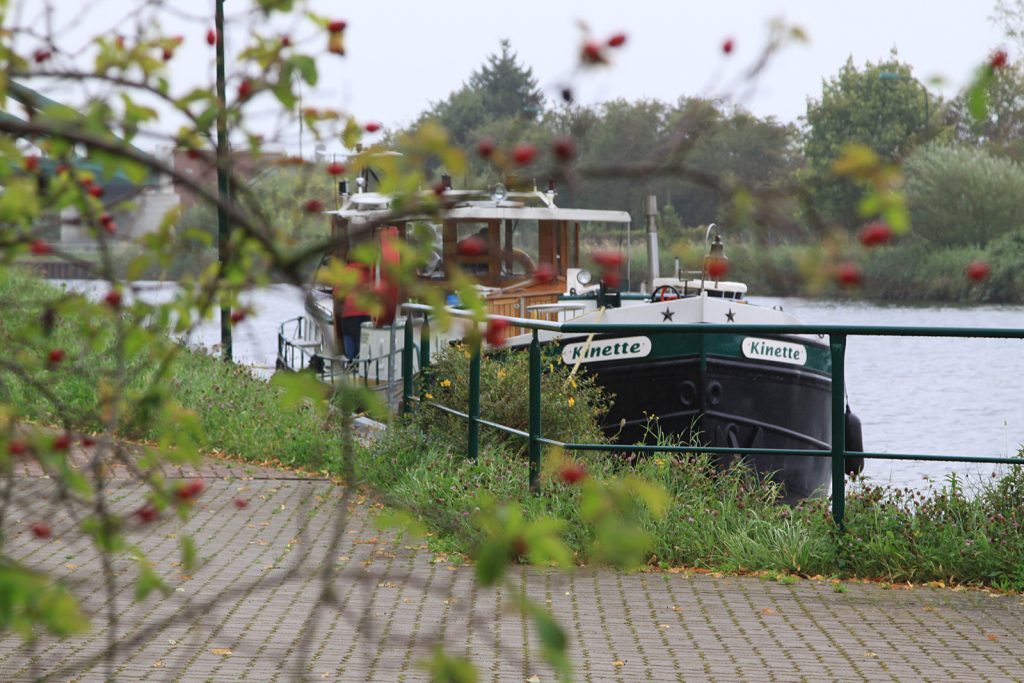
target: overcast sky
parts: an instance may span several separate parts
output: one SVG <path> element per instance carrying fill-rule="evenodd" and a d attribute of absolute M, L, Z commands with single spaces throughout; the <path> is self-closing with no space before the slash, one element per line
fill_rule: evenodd
<path fill-rule="evenodd" d="M 348 21 L 346 58 L 325 55 L 320 61 L 321 81 L 315 91 L 306 93 L 307 104 L 339 107 L 364 120 L 378 120 L 389 126 L 406 125 L 430 104 L 454 91 L 507 37 L 523 63 L 532 68 L 546 95 L 553 98 L 573 73 L 581 39 L 578 21 L 584 20 L 598 40 L 623 31 L 629 38 L 609 68 L 591 70 L 573 81 L 580 102 L 588 104 L 614 98 L 677 100 L 680 96 L 733 94 L 740 103 L 758 115 L 793 122 L 805 112 L 807 98 L 820 96 L 822 80 L 834 75 L 850 56 L 857 65 L 886 58 L 893 47 L 920 79 L 942 78 L 943 84 L 930 84 L 931 92 L 953 95 L 994 48 L 1007 45 L 1001 29 L 989 20 L 995 0 L 706 0 L 617 1 L 517 0 L 507 3 L 473 0 L 365 2 L 315 1 L 320 13 Z M 177 82 L 213 78 L 212 50 L 205 45 L 203 22 L 170 16 L 167 26 L 186 35 L 186 45 L 174 62 Z M 80 0 L 54 0 L 60 26 L 72 24 L 76 38 L 117 27 L 129 0 L 92 0 L 89 14 L 80 16 Z M 810 42 L 786 47 L 771 62 L 752 93 L 736 87 L 738 77 L 758 58 L 773 18 L 803 28 Z M 167 0 L 166 4 L 195 18 L 213 17 L 214 0 Z M 248 0 L 225 0 L 230 16 L 249 5 Z M 239 45 L 245 26 L 228 33 L 229 49 Z M 720 47 L 725 39 L 734 40 L 734 52 L 725 58 Z M 38 0 L 27 0 L 26 7 L 38 7 Z"/>

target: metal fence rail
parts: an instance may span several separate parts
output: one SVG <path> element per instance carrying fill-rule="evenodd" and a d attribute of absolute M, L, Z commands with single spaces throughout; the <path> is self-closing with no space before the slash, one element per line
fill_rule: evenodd
<path fill-rule="evenodd" d="M 506 320 L 510 325 L 533 330 L 529 349 L 529 431 L 525 432 L 481 419 L 479 415 L 480 349 L 471 350 L 468 413 L 431 401 L 422 401 L 415 396 L 412 366 L 413 331 L 411 316 L 407 314 L 403 355 L 403 410 L 408 411 L 414 403 L 419 402 L 468 420 L 468 458 L 477 459 L 480 424 L 528 439 L 529 445 L 529 483 L 532 491 L 539 491 L 542 445 L 578 451 L 703 453 L 735 453 L 746 455 L 828 456 L 832 458 L 832 516 L 837 525 L 843 526 L 845 511 L 845 482 L 844 461 L 847 456 L 890 460 L 958 462 L 1023 465 L 1024 458 L 867 452 L 846 452 L 845 447 L 845 354 L 848 336 L 869 336 L 1024 339 L 1024 330 L 992 328 L 900 327 L 833 325 L 687 324 L 607 324 L 563 323 L 504 316 L 488 316 Z M 831 400 L 832 444 L 830 449 L 780 449 L 760 448 L 567 443 L 543 437 L 541 422 L 541 379 L 540 342 L 538 332 L 543 330 L 565 334 L 630 333 L 653 335 L 682 332 L 696 334 L 782 334 L 828 338 L 832 372 Z M 424 319 L 419 350 L 420 369 L 429 367 L 429 316 L 433 309 L 423 304 L 404 304 L 404 311 L 421 314 Z M 448 308 L 448 313 L 456 317 L 473 318 L 470 312 Z"/>

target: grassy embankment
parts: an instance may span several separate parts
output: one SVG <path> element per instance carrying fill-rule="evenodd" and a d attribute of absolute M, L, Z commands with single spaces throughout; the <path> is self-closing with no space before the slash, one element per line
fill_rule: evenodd
<path fill-rule="evenodd" d="M 794 507 L 775 504 L 775 489 L 736 469 L 721 473 L 705 459 L 646 458 L 630 465 L 603 453 L 582 455 L 591 482 L 601 485 L 629 471 L 661 485 L 672 495 L 667 515 L 642 519 L 650 538 L 649 555 L 651 564 L 731 571 L 760 571 L 781 577 L 790 575 L 874 578 L 892 582 L 941 581 L 1024 590 L 1024 472 L 1020 468 L 984 484 L 968 498 L 961 482 L 951 482 L 928 494 L 857 485 L 849 490 L 846 533 L 839 534 L 829 519 L 827 501 L 815 499 Z M 462 451 L 464 427 L 423 406 L 413 420 L 396 426 L 370 448 L 358 451 L 356 468 L 360 481 L 374 487 L 387 503 L 411 511 L 431 526 L 442 549 L 470 553 L 482 536 L 474 518 L 483 494 L 519 503 L 527 517 L 554 516 L 568 521 L 566 538 L 582 563 L 588 562 L 592 531 L 580 516 L 580 487 L 546 477 L 542 496 L 528 493 L 527 464 L 516 442 L 498 440 L 486 429 L 479 461 L 467 462 Z M 291 466 L 339 472 L 336 439 L 310 410 L 280 408 L 267 384 L 208 355 L 182 352 L 174 364 L 172 395 L 199 414 L 213 448 L 254 461 L 274 459 Z M 603 400 L 583 378 L 571 382 L 554 363 L 546 377 L 544 423 L 552 436 L 595 437 L 588 415 Z M 489 359 L 483 363 L 483 417 L 500 420 L 522 420 L 522 357 L 514 354 L 502 362 Z M 51 385 L 61 399 L 84 409 L 96 405 L 96 378 L 108 362 L 102 352 L 71 360 L 72 370 L 53 375 Z M 6 310 L 0 321 L 0 343 L 21 322 L 39 315 L 39 303 L 52 294 L 45 285 L 21 279 L 0 281 L 0 298 Z M 0 375 L 0 400 L 15 400 L 26 414 L 41 422 L 60 423 L 54 408 L 7 373 Z M 457 351 L 435 369 L 431 392 L 456 406 L 465 398 L 464 357 Z M 56 345 L 74 345 L 60 324 L 39 354 Z"/>

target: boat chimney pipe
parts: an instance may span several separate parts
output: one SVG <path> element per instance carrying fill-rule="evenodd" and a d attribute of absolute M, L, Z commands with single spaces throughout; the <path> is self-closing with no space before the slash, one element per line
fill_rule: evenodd
<path fill-rule="evenodd" d="M 646 203 L 647 227 L 647 239 L 649 272 L 648 279 L 649 291 L 654 291 L 655 287 L 655 279 L 659 277 L 659 260 L 657 226 L 656 220 L 658 213 L 656 195 L 648 195 Z"/>

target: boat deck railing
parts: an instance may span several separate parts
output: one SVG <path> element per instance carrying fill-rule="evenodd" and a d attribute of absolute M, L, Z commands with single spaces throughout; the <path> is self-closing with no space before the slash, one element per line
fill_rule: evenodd
<path fill-rule="evenodd" d="M 278 369 L 298 371 L 311 368 L 322 382 L 333 383 L 343 379 L 367 387 L 387 387 L 391 382 L 397 387 L 399 378 L 393 373 L 389 378 L 388 363 L 389 357 L 394 359 L 393 370 L 398 368 L 402 349 L 396 349 L 370 358 L 350 360 L 346 357 L 327 354 L 323 350 L 323 338 L 319 327 L 305 315 L 284 321 L 279 327 L 277 361 Z M 417 347 L 414 343 L 414 374 L 419 368 Z"/>
<path fill-rule="evenodd" d="M 406 304 L 405 345 L 402 354 L 403 380 L 403 410 L 408 411 L 417 403 L 466 419 L 468 434 L 467 457 L 477 459 L 481 425 L 527 439 L 529 448 L 529 484 L 532 491 L 539 492 L 542 447 L 552 446 L 571 451 L 650 452 L 762 455 L 780 455 L 796 457 L 830 457 L 832 465 L 832 518 L 842 528 L 845 510 L 845 462 L 846 458 L 980 463 L 1023 465 L 1024 458 L 846 451 L 845 426 L 845 355 L 848 338 L 858 336 L 935 337 L 958 338 L 1024 339 L 1024 329 L 929 327 L 856 326 L 851 325 L 698 323 L 630 324 L 604 324 L 560 322 L 502 316 L 488 316 L 489 319 L 503 319 L 511 326 L 533 330 L 529 348 L 529 400 L 528 432 L 480 418 L 480 349 L 471 350 L 469 362 L 469 394 L 466 412 L 415 395 L 413 361 L 414 357 L 412 313 L 423 316 L 418 354 L 419 367 L 426 368 L 430 365 L 429 317 L 434 308 L 421 304 Z M 682 332 L 696 334 L 815 335 L 828 340 L 832 372 L 831 395 L 831 449 L 795 449 L 688 446 L 567 443 L 543 437 L 541 421 L 541 357 L 539 331 L 567 334 L 598 334 L 617 333 L 655 335 Z M 472 319 L 473 313 L 458 309 L 447 309 L 451 316 Z"/>

